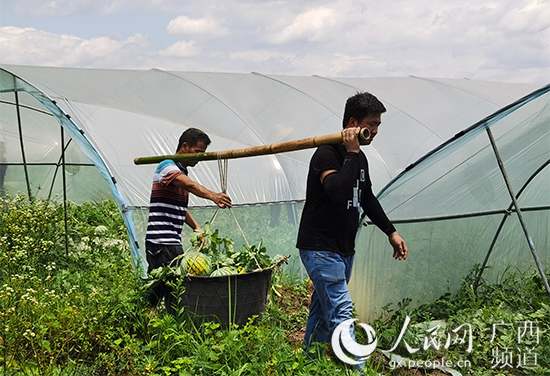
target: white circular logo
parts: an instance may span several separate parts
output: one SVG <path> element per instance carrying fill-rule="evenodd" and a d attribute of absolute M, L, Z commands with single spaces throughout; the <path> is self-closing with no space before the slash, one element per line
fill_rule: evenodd
<path fill-rule="evenodd" d="M 364 362 L 375 351 L 377 344 L 376 334 L 373 328 L 367 324 L 359 323 L 357 324 L 364 329 L 368 338 L 368 344 L 364 345 L 358 344 L 351 336 L 351 325 L 358 319 L 347 319 L 338 325 L 334 331 L 331 340 L 332 347 L 334 352 L 339 359 L 344 362 L 351 365 L 357 365 Z M 348 354 L 347 355 L 344 351 L 345 349 Z"/>

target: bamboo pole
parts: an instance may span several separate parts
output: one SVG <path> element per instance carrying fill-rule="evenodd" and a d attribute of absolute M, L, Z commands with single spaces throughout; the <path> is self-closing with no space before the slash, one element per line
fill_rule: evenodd
<path fill-rule="evenodd" d="M 170 159 L 176 161 L 200 161 L 222 159 L 231 159 L 272 154 L 294 151 L 317 147 L 322 145 L 339 144 L 343 142 L 341 133 L 329 134 L 331 135 L 317 136 L 304 139 L 258 146 L 247 148 L 213 152 L 208 152 L 192 154 L 181 154 L 145 157 L 139 157 L 134 159 L 134 164 L 138 165 L 158 163 L 166 159 Z M 363 128 L 359 134 L 360 143 L 367 146 L 371 141 L 368 129 Z"/>

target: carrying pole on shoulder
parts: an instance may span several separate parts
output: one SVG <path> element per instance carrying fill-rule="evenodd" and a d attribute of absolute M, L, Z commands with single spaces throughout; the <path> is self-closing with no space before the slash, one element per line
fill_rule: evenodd
<path fill-rule="evenodd" d="M 289 152 L 317 147 L 322 145 L 339 144 L 343 142 L 341 133 L 319 136 L 298 140 L 239 149 L 214 152 L 208 152 L 192 154 L 182 154 L 142 157 L 134 158 L 134 164 L 138 165 L 158 163 L 166 159 L 170 159 L 176 161 L 199 161 L 223 159 L 231 159 Z M 369 145 L 371 141 L 370 134 L 367 128 L 362 128 L 359 134 L 360 143 L 363 145 Z"/>

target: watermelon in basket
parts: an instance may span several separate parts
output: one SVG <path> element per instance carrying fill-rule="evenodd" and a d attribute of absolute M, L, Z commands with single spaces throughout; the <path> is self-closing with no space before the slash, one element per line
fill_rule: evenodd
<path fill-rule="evenodd" d="M 187 272 L 190 274 L 198 276 L 209 276 L 212 272 L 212 263 L 211 258 L 207 255 L 198 251 L 193 251 L 184 255 L 182 261 L 182 265 L 185 265 Z"/>

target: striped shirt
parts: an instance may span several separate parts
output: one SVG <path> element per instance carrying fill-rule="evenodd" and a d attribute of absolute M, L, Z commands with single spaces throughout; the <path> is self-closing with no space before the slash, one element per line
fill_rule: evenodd
<path fill-rule="evenodd" d="M 189 194 L 186 190 L 170 183 L 175 179 L 182 174 L 188 175 L 187 169 L 180 164 L 170 160 L 164 160 L 158 166 L 155 172 L 151 194 L 148 225 L 146 235 L 146 241 L 157 244 L 170 245 L 181 245 L 181 234 L 186 216 Z"/>

